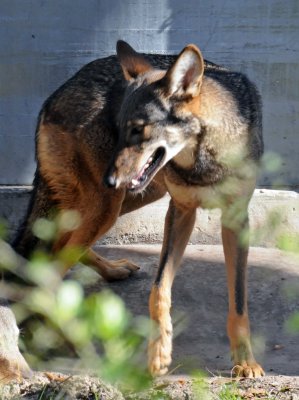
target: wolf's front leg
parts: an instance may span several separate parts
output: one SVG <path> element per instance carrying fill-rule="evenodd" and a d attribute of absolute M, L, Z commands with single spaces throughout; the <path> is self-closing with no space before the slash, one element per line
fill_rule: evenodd
<path fill-rule="evenodd" d="M 196 208 L 188 209 L 180 206 L 171 199 L 165 222 L 163 246 L 157 276 L 151 291 L 150 300 L 150 316 L 153 322 L 152 332 L 148 350 L 149 362 L 149 369 L 152 375 L 156 376 L 165 374 L 171 362 L 172 342 L 172 326 L 170 314 L 171 302 L 171 289 L 174 278 L 190 236 L 195 222 Z"/>
<path fill-rule="evenodd" d="M 247 272 L 248 240 L 246 239 L 248 231 L 248 219 L 247 214 L 239 228 L 234 227 L 234 229 L 222 225 L 222 236 L 227 272 L 229 300 L 229 311 L 227 323 L 227 329 L 230 342 L 233 362 L 234 366 L 232 371 L 234 375 L 248 377 L 259 377 L 265 375 L 262 367 L 256 362 L 252 351 L 250 337 L 250 329 L 247 305 Z"/>

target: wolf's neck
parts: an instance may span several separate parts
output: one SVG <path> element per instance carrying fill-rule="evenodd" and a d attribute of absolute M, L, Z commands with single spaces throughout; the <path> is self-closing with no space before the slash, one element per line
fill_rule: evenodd
<path fill-rule="evenodd" d="M 177 165 L 178 165 L 183 168 L 192 168 L 194 165 L 196 160 L 198 143 L 194 140 L 193 139 L 192 143 L 186 145 L 173 159 Z"/>

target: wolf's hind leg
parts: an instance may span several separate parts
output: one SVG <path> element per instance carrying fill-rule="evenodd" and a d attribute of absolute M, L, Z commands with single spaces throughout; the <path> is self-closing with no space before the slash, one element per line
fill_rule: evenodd
<path fill-rule="evenodd" d="M 17 253 L 25 258 L 29 257 L 39 244 L 39 240 L 33 233 L 32 228 L 37 219 L 42 218 L 50 218 L 51 213 L 55 210 L 55 202 L 51 198 L 51 194 L 49 188 L 38 172 L 36 172 L 34 180 L 34 189 L 32 193 L 26 216 L 18 229 L 16 236 L 11 242 L 12 246 Z"/>
<path fill-rule="evenodd" d="M 252 352 L 250 336 L 250 327 L 248 315 L 247 300 L 247 271 L 248 241 L 244 238 L 240 243 L 240 228 L 248 230 L 248 219 L 246 214 L 242 226 L 238 229 L 233 229 L 222 223 L 222 237 L 227 271 L 227 275 L 229 299 L 229 312 L 227 322 L 227 330 L 230 341 L 232 357 L 234 366 L 232 371 L 234 375 L 248 377 L 259 377 L 264 375 L 263 369 L 256 361 Z"/>
<path fill-rule="evenodd" d="M 139 267 L 126 259 L 124 259 L 113 261 L 108 260 L 91 249 L 88 250 L 87 257 L 88 263 L 108 281 L 124 279 L 128 277 L 133 272 L 139 269 Z M 121 207 L 120 216 L 138 209 L 163 197 L 167 193 L 162 174 L 153 180 L 147 189 L 145 193 L 134 195 L 127 193 Z"/>
<path fill-rule="evenodd" d="M 86 256 L 88 265 L 95 269 L 96 271 L 100 273 L 103 278 L 108 281 L 119 280 L 125 279 L 130 276 L 132 272 L 136 271 L 140 268 L 137 265 L 125 259 L 113 261 L 108 260 L 101 256 L 91 249 L 89 249 Z"/>
<path fill-rule="evenodd" d="M 88 250 L 87 257 L 88 263 L 108 281 L 124 279 L 128 277 L 133 272 L 139 269 L 139 267 L 133 263 L 125 259 L 113 261 L 108 260 L 91 249 Z M 121 215 L 134 211 L 163 197 L 166 192 L 166 187 L 164 182 L 163 173 L 159 173 L 150 184 L 144 193 L 135 195 L 131 194 L 128 191 L 121 206 L 120 216 Z"/>
<path fill-rule="evenodd" d="M 86 187 L 85 192 L 81 192 L 81 195 L 76 198 L 73 205 L 68 205 L 69 209 L 78 211 L 80 218 L 80 223 L 76 229 L 60 235 L 53 246 L 53 252 L 56 253 L 60 251 L 75 248 L 82 250 L 81 255 L 79 251 L 78 261 L 82 259 L 82 261 L 94 269 L 107 280 L 124 279 L 134 270 L 139 269 L 135 265 L 128 263 L 111 262 L 106 260 L 89 248 L 91 246 L 113 226 L 120 212 L 122 201 L 125 193 L 121 191 L 110 193 L 108 189 L 103 189 L 100 193 L 94 190 L 89 193 Z M 64 264 L 63 275 L 72 265 L 71 261 Z M 61 204 L 62 212 L 68 209 Z"/>

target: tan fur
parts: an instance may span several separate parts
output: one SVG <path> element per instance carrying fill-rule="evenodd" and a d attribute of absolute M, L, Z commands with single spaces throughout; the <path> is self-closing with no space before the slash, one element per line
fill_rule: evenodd
<path fill-rule="evenodd" d="M 171 289 L 173 281 L 190 234 L 193 228 L 195 220 L 196 209 L 189 209 L 176 204 L 171 200 L 165 223 L 165 232 L 162 251 L 161 258 L 168 252 L 170 247 L 173 249 L 168 260 L 159 285 L 155 284 L 152 288 L 150 299 L 150 315 L 156 326 L 152 333 L 148 350 L 149 360 L 148 358 L 150 372 L 154 375 L 161 375 L 167 372 L 168 367 L 171 363 L 172 341 L 172 326 L 170 314 L 171 300 Z"/>
<path fill-rule="evenodd" d="M 228 289 L 229 301 L 229 312 L 227 322 L 227 330 L 230 341 L 232 357 L 235 366 L 234 371 L 237 375 L 251 377 L 260 376 L 263 372 L 262 368 L 255 361 L 251 347 L 250 338 L 250 331 L 247 307 L 247 289 L 245 286 L 245 307 L 243 316 L 238 315 L 235 308 L 236 303 L 235 294 L 235 266 L 237 254 L 235 253 L 238 246 L 238 239 L 236 233 L 223 225 L 222 232 L 223 244 L 227 270 Z"/>
<path fill-rule="evenodd" d="M 166 72 L 165 70 L 150 70 L 143 75 L 142 79 L 148 84 L 150 84 L 157 81 L 161 79 L 165 76 Z"/>
<path fill-rule="evenodd" d="M 155 322 L 152 330 L 152 334 L 148 348 L 148 363 L 150 371 L 153 375 L 162 375 L 167 372 L 167 366 L 171 363 L 172 343 L 172 326 L 170 314 L 171 300 L 171 295 L 169 285 L 166 284 L 165 287 L 152 287 L 149 304 L 151 320 Z"/>
<path fill-rule="evenodd" d="M 129 204 L 125 201 L 125 191 L 121 189 L 117 191 L 111 197 L 111 191 L 100 185 L 105 168 L 95 161 L 87 146 L 74 135 L 73 136 L 57 127 L 43 122 L 39 128 L 37 145 L 42 173 L 53 193 L 53 200 L 58 201 L 60 210 L 69 209 L 80 212 L 81 222 L 79 227 L 73 231 L 60 235 L 53 246 L 54 253 L 65 247 L 82 246 L 82 257 L 89 247 L 114 224 L 118 215 L 138 208 L 142 206 L 141 196 L 130 197 Z M 109 261 L 89 250 L 88 254 L 84 256 L 84 260 L 96 270 L 107 280 L 124 279 L 129 276 L 132 271 L 136 271 L 138 267 L 127 260 Z M 152 186 L 158 190 L 149 190 L 148 201 L 146 195 L 144 201 L 149 202 L 164 195 L 165 187 L 157 184 L 159 177 Z M 64 273 L 73 265 L 64 264 Z M 80 156 L 80 164 L 74 158 L 78 152 Z M 122 212 L 122 203 L 124 203 Z"/>

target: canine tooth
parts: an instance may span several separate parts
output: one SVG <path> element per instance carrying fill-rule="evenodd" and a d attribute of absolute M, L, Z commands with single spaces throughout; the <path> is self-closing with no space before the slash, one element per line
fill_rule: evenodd
<path fill-rule="evenodd" d="M 138 185 L 138 180 L 137 179 L 133 179 L 132 182 L 132 183 L 134 186 Z"/>

